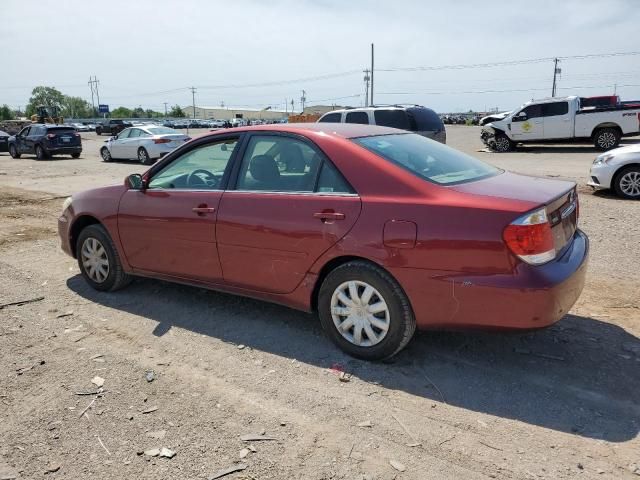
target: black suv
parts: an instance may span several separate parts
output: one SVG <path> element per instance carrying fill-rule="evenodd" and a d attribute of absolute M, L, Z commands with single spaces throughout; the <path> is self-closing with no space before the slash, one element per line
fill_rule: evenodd
<path fill-rule="evenodd" d="M 48 158 L 53 155 L 69 154 L 74 158 L 78 158 L 82 151 L 81 137 L 72 126 L 41 124 L 33 124 L 24 128 L 17 134 L 9 138 L 9 153 L 14 158 L 19 158 L 23 154 L 35 154 L 38 160 Z"/>
<path fill-rule="evenodd" d="M 341 109 L 325 113 L 318 121 L 322 123 L 351 123 L 377 125 L 411 131 L 442 143 L 446 143 L 446 131 L 442 119 L 431 109 L 416 105 L 409 106 L 399 105 L 390 105 L 388 106 L 379 106 Z"/>

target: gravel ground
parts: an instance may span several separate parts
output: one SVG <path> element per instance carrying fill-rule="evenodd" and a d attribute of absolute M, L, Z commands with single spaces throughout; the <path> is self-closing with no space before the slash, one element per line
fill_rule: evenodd
<path fill-rule="evenodd" d="M 226 478 L 267 479 L 436 479 L 637 478 L 640 473 L 640 339 L 640 250 L 638 246 L 640 202 L 621 201 L 607 193 L 593 194 L 584 185 L 595 151 L 582 146 L 533 146 L 507 154 L 480 153 L 479 128 L 449 127 L 449 144 L 498 166 L 523 173 L 571 178 L 580 184 L 581 226 L 591 238 L 591 264 L 585 291 L 569 316 L 550 329 L 526 334 L 423 332 L 390 364 L 360 362 L 343 355 L 323 335 L 316 318 L 286 308 L 224 294 L 152 280 L 139 280 L 121 292 L 101 295 L 85 286 L 74 260 L 60 252 L 55 222 L 64 196 L 82 189 L 122 181 L 127 174 L 145 170 L 137 163 L 103 164 L 96 153 L 102 140 L 94 134 L 83 134 L 85 152 L 80 160 L 62 159 L 40 162 L 30 158 L 15 160 L 0 153 L 0 304 L 44 297 L 34 302 L 0 308 L 0 478 L 84 478 L 205 479 L 230 466 L 247 468 Z M 144 454 L 163 446 L 177 453 L 172 459 Z M 242 441 L 241 434 L 263 434 L 276 440 Z M 97 376 L 105 380 L 101 395 L 85 395 L 99 390 L 91 381 Z M 340 370 L 353 374 L 348 382 L 339 381 Z"/>

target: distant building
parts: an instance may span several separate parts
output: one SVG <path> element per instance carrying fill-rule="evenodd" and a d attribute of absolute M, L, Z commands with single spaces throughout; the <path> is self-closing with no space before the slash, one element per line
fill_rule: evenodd
<path fill-rule="evenodd" d="M 314 105 L 305 107 L 303 113 L 313 115 L 313 114 L 322 115 L 330 111 L 342 109 L 346 107 L 335 105 Z"/>
<path fill-rule="evenodd" d="M 236 118 L 241 118 L 245 120 L 280 120 L 288 117 L 288 112 L 271 109 L 258 109 L 211 106 L 196 106 L 195 111 L 195 118 L 202 119 L 230 120 Z M 187 118 L 194 118 L 192 105 L 181 109 Z"/>

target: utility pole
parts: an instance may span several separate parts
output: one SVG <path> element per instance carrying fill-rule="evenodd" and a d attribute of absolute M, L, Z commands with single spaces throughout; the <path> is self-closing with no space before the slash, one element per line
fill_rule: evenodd
<path fill-rule="evenodd" d="M 165 119 L 167 116 L 167 106 L 168 102 L 163 102 L 164 106 L 165 115 Z"/>
<path fill-rule="evenodd" d="M 286 97 L 285 100 L 285 113 L 288 117 L 288 102 Z"/>
<path fill-rule="evenodd" d="M 363 72 L 365 73 L 364 79 L 365 85 L 365 107 L 368 107 L 369 101 L 369 82 L 371 78 L 370 78 L 369 74 L 370 70 L 366 68 Z"/>
<path fill-rule="evenodd" d="M 376 105 L 374 103 L 374 45 L 372 42 L 371 47 L 371 80 L 370 97 L 371 95 L 370 105 L 372 106 Z"/>
<path fill-rule="evenodd" d="M 557 75 L 561 73 L 561 69 L 559 68 L 558 67 L 559 59 L 555 57 L 554 62 L 554 73 L 552 91 L 552 97 L 556 96 L 557 85 L 557 81 L 556 79 Z"/>
<path fill-rule="evenodd" d="M 304 90 L 302 90 L 302 95 L 300 99 L 302 109 L 301 114 L 305 114 L 304 113 L 306 98 L 306 91 Z"/>
<path fill-rule="evenodd" d="M 291 111 L 293 115 L 294 112 L 294 101 L 292 98 L 291 103 Z"/>
<path fill-rule="evenodd" d="M 94 93 L 93 82 L 91 78 L 91 76 L 88 83 L 88 84 L 90 87 L 91 92 L 92 112 L 92 116 L 95 116 L 96 110 L 95 112 Z"/>
<path fill-rule="evenodd" d="M 192 93 L 193 117 L 195 120 L 196 116 L 195 97 L 196 88 L 192 86 L 193 87 L 190 87 Z"/>

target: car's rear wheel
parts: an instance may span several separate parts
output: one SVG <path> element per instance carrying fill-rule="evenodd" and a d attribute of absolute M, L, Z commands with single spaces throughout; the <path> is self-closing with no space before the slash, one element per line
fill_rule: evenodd
<path fill-rule="evenodd" d="M 153 163 L 153 161 L 150 157 L 147 151 L 144 147 L 140 147 L 138 150 L 138 159 L 141 163 L 145 165 L 149 165 Z"/>
<path fill-rule="evenodd" d="M 494 150 L 498 152 L 508 152 L 513 150 L 516 144 L 510 140 L 506 135 L 502 134 L 497 134 L 495 137 L 495 145 Z"/>
<path fill-rule="evenodd" d="M 45 151 L 40 145 L 36 145 L 35 149 L 35 153 L 36 157 L 38 160 L 42 160 L 47 158 L 47 155 Z"/>
<path fill-rule="evenodd" d="M 110 162 L 112 161 L 112 157 L 108 148 L 106 147 L 102 147 L 100 151 L 101 156 L 104 162 Z"/>
<path fill-rule="evenodd" d="M 80 153 L 72 153 L 71 156 L 72 158 L 76 159 L 80 157 Z"/>
<path fill-rule="evenodd" d="M 19 154 L 15 145 L 10 145 L 9 150 L 10 156 L 15 159 L 19 159 L 21 156 L 21 154 Z"/>
<path fill-rule="evenodd" d="M 108 233 L 101 225 L 93 224 L 83 229 L 78 237 L 76 244 L 76 249 L 78 264 L 82 274 L 89 285 L 98 291 L 115 291 L 129 284 L 131 280 L 131 276 L 125 273 L 117 251 Z"/>
<path fill-rule="evenodd" d="M 640 167 L 635 166 L 631 166 L 620 171 L 616 176 L 613 183 L 614 189 L 619 197 L 630 199 L 640 199 Z"/>
<path fill-rule="evenodd" d="M 319 316 L 323 327 L 333 342 L 346 352 L 355 357 L 368 360 L 382 360 L 393 356 L 403 349 L 413 336 L 416 326 L 415 318 L 408 299 L 397 281 L 381 268 L 364 261 L 351 261 L 340 266 L 330 272 L 322 283 L 318 297 Z"/>
<path fill-rule="evenodd" d="M 618 146 L 621 138 L 620 133 L 617 129 L 611 128 L 601 128 L 595 133 L 594 138 L 594 146 L 599 150 L 604 151 L 612 149 Z"/>

